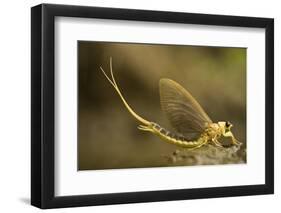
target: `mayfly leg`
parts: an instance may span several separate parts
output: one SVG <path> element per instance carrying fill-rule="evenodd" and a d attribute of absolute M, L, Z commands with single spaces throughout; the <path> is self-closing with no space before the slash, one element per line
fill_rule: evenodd
<path fill-rule="evenodd" d="M 214 142 L 215 145 L 221 148 L 223 148 L 223 147 L 217 139 L 213 139 L 212 142 Z"/>
<path fill-rule="evenodd" d="M 224 136 L 226 137 L 230 137 L 232 141 L 233 144 L 236 145 L 240 145 L 243 143 L 239 141 L 234 137 L 234 136 L 232 132 L 228 131 L 230 132 L 225 133 Z"/>

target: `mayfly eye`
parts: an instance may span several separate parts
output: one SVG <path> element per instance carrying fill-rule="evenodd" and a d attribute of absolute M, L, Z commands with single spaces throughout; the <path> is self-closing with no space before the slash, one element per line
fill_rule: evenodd
<path fill-rule="evenodd" d="M 225 125 L 226 125 L 226 128 L 231 128 L 232 126 L 232 125 L 228 120 Z"/>

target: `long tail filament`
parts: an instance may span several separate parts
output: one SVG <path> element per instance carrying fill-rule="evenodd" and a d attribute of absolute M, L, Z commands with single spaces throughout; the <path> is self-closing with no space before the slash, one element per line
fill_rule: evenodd
<path fill-rule="evenodd" d="M 121 92 L 116 82 L 113 74 L 112 63 L 112 59 L 110 56 L 110 66 L 111 80 L 109 77 L 105 72 L 101 66 L 100 67 L 101 70 L 107 79 L 114 88 L 118 94 L 125 106 L 132 116 L 140 122 L 146 126 L 150 124 L 150 122 L 141 117 L 136 113 L 133 110 L 126 101 Z"/>

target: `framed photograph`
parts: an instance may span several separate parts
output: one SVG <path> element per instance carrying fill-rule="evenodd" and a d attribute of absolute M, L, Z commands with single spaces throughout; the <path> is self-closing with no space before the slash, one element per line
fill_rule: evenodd
<path fill-rule="evenodd" d="M 155 11 L 43 4 L 31 8 L 31 41 L 32 57 L 31 70 L 32 82 L 31 199 L 32 205 L 42 208 L 51 208 L 144 202 L 268 194 L 274 193 L 274 20 L 269 18 L 246 17 Z"/>

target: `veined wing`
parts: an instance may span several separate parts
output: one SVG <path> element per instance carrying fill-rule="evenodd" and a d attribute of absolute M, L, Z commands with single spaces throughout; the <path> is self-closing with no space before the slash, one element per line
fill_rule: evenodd
<path fill-rule="evenodd" d="M 189 140 L 197 139 L 205 129 L 207 124 L 212 123 L 211 119 L 208 116 L 196 100 L 192 96 L 191 94 L 180 85 L 174 81 L 169 79 L 160 79 L 159 83 L 160 95 L 160 100 L 162 109 L 165 113 L 167 115 L 168 119 L 177 132 L 181 134 Z"/>

